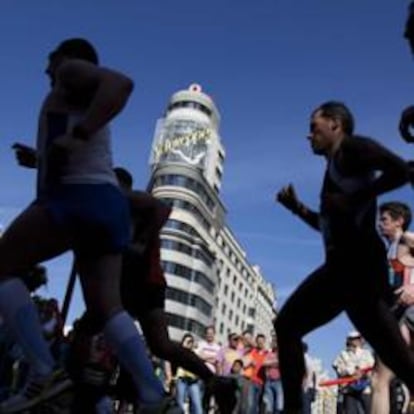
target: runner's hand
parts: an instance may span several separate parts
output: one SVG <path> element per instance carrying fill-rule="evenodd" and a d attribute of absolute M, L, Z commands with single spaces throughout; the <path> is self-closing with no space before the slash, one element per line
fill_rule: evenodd
<path fill-rule="evenodd" d="M 414 106 L 410 106 L 406 108 L 402 112 L 399 125 L 399 130 L 402 137 L 407 143 L 414 143 L 414 137 L 411 133 L 410 129 L 414 127 Z"/>
<path fill-rule="evenodd" d="M 276 201 L 283 205 L 286 208 L 291 211 L 295 213 L 299 210 L 301 204 L 298 199 L 296 193 L 294 186 L 290 184 L 281 189 L 276 195 Z"/>
<path fill-rule="evenodd" d="M 17 161 L 19 165 L 28 168 L 36 168 L 37 158 L 37 153 L 35 149 L 20 143 L 13 143 L 12 148 L 15 152 L 15 156 Z"/>
<path fill-rule="evenodd" d="M 399 295 L 398 299 L 398 303 L 408 306 L 414 305 L 414 285 L 406 285 L 401 287 L 394 292 L 398 295 Z"/>

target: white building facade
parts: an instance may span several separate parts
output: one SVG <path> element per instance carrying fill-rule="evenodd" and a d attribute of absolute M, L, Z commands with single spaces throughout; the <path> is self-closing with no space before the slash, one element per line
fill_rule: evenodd
<path fill-rule="evenodd" d="M 203 336 L 206 326 L 215 325 L 218 340 L 226 344 L 228 333 L 249 330 L 254 334 L 263 333 L 269 338 L 273 331 L 272 320 L 274 316 L 275 294 L 272 285 L 265 280 L 258 267 L 250 264 L 244 251 L 225 223 L 226 210 L 219 197 L 225 156 L 219 133 L 220 115 L 212 99 L 204 93 L 199 85 L 193 84 L 188 89 L 177 92 L 171 98 L 164 116 L 157 123 L 150 159 L 151 171 L 150 189 L 154 196 L 163 200 L 173 207 L 172 213 L 161 234 L 162 249 L 161 256 L 168 283 L 166 295 L 166 310 L 168 314 L 171 338 L 179 341 L 183 334 L 189 331 L 198 336 Z"/>

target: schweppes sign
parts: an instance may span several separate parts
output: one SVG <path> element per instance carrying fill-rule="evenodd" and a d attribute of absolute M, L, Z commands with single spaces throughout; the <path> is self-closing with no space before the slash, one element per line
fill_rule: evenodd
<path fill-rule="evenodd" d="M 154 150 L 154 157 L 158 160 L 160 156 L 170 152 L 175 149 L 181 148 L 187 146 L 194 145 L 198 143 L 203 142 L 207 143 L 210 138 L 212 133 L 211 129 L 199 129 L 191 133 L 177 136 L 176 136 L 166 140 L 157 145 Z"/>

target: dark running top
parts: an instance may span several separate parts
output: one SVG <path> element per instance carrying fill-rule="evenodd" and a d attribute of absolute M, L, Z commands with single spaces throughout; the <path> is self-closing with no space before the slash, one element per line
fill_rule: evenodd
<path fill-rule="evenodd" d="M 325 174 L 321 193 L 320 216 L 320 227 L 327 252 L 339 249 L 348 249 L 354 247 L 363 241 L 379 238 L 376 228 L 376 198 L 363 198 L 359 200 L 355 195 L 362 192 L 372 184 L 376 177 L 376 172 L 364 162 L 365 156 L 360 156 L 361 148 L 365 143 L 369 144 L 366 149 L 368 151 L 372 145 L 372 140 L 360 137 L 345 138 L 333 159 L 329 160 Z M 351 208 L 329 208 L 325 202 L 325 197 L 332 194 L 343 194 L 350 204 Z M 354 146 L 356 140 L 360 141 Z"/>

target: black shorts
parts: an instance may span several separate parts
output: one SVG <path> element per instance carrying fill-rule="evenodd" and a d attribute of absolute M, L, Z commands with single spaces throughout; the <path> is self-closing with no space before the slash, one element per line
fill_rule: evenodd
<path fill-rule="evenodd" d="M 166 286 L 162 284 L 149 283 L 147 275 L 148 269 L 143 262 L 142 266 L 140 266 L 135 259 L 132 263 L 124 259 L 123 264 L 123 268 L 121 278 L 121 297 L 122 303 L 126 311 L 132 315 L 133 317 L 138 319 L 149 311 L 155 309 L 164 309 L 165 305 L 165 296 Z"/>
<path fill-rule="evenodd" d="M 123 255 L 121 282 L 121 299 L 124 307 L 133 317 L 138 319 L 149 311 L 155 309 L 164 309 L 165 305 L 166 284 L 164 278 L 153 278 L 152 276 L 156 271 L 161 270 L 159 259 L 154 264 L 152 255 L 146 254 L 140 255 L 133 251 L 127 250 Z"/>

